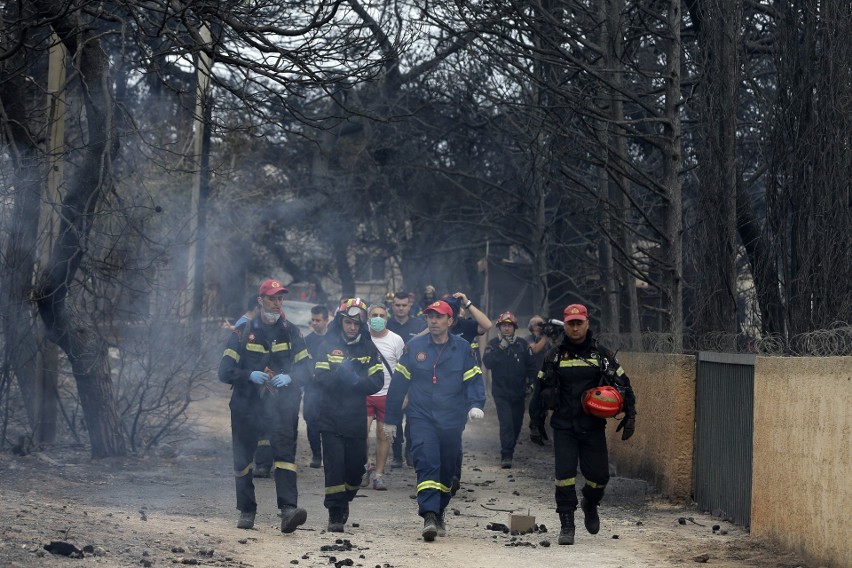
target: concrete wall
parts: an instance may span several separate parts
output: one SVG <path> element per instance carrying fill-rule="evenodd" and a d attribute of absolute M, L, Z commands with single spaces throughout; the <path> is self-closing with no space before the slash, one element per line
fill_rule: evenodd
<path fill-rule="evenodd" d="M 852 457 L 852 357 L 810 358 L 778 358 L 758 357 L 755 369 L 754 435 L 751 528 L 752 536 L 767 539 L 796 552 L 820 566 L 852 567 Z"/>
<path fill-rule="evenodd" d="M 643 479 L 654 485 L 663 496 L 677 502 L 692 502 L 692 472 L 695 399 L 696 362 L 695 356 L 640 353 L 620 353 L 618 357 L 637 394 L 637 409 L 636 432 L 628 441 L 621 441 L 621 432 L 615 433 L 617 422 L 610 419 L 607 429 L 610 460 L 615 464 L 618 475 Z"/>

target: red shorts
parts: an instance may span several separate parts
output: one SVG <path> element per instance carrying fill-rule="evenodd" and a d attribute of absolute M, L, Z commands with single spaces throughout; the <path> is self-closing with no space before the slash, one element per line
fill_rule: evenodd
<path fill-rule="evenodd" d="M 366 399 L 367 417 L 375 417 L 380 422 L 384 422 L 386 402 L 386 396 L 367 396 Z"/>

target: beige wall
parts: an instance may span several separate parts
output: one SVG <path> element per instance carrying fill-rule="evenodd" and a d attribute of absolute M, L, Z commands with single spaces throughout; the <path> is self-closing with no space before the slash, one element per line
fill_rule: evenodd
<path fill-rule="evenodd" d="M 778 358 L 758 357 L 755 370 L 754 436 L 751 529 L 752 536 L 768 539 L 822 566 L 852 567 L 852 457 L 852 357 L 810 358 Z"/>
<path fill-rule="evenodd" d="M 610 458 L 616 466 L 618 475 L 643 479 L 652 484 L 666 498 L 680 502 L 691 502 L 696 363 L 695 356 L 637 353 L 620 353 L 618 358 L 630 379 L 637 396 L 636 433 L 627 441 L 620 440 L 621 432 L 615 433 L 617 422 L 610 419 L 607 429 Z"/>

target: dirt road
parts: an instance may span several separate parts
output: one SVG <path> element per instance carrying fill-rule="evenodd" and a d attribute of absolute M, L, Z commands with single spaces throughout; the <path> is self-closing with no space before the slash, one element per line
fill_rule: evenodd
<path fill-rule="evenodd" d="M 21 457 L 0 455 L 0 566 L 146 566 L 193 565 L 230 567 L 325 566 L 356 566 L 389 568 L 490 567 L 515 566 L 673 567 L 703 563 L 718 567 L 791 568 L 806 565 L 799 559 L 754 542 L 743 530 L 690 508 L 675 507 L 655 499 L 644 482 L 616 477 L 611 482 L 601 510 L 602 527 L 598 536 L 585 533 L 580 512 L 575 546 L 557 546 L 558 520 L 553 508 L 552 449 L 532 446 L 522 434 L 513 470 L 500 470 L 496 417 L 489 401 L 484 422 L 469 425 L 464 437 L 465 457 L 462 489 L 450 505 L 453 514 L 448 515 L 448 536 L 426 544 L 419 536 L 422 523 L 413 498 L 415 477 L 413 469 L 389 470 L 387 492 L 362 489 L 352 506 L 345 534 L 326 534 L 327 515 L 322 506 L 323 488 L 322 470 L 308 468 L 309 455 L 303 432 L 300 444 L 300 504 L 308 510 L 308 523 L 291 535 L 279 533 L 273 483 L 268 479 L 257 480 L 259 508 L 255 530 L 236 530 L 226 389 L 216 387 L 211 397 L 193 405 L 194 433 L 190 438 L 152 458 L 90 461 L 83 449 L 55 448 Z M 509 510 L 534 516 L 548 531 L 515 536 L 487 528 L 490 523 L 508 523 Z M 81 560 L 53 554 L 43 548 L 52 541 L 68 542 L 85 551 Z"/>

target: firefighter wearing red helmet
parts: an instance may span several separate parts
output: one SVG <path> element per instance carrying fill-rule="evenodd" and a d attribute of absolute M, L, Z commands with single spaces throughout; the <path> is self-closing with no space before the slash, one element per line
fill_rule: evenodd
<path fill-rule="evenodd" d="M 589 328 L 588 309 L 580 304 L 571 304 L 563 311 L 564 335 L 548 352 L 536 382 L 529 412 L 532 442 L 543 444 L 544 420 L 548 410 L 552 410 L 550 424 L 553 430 L 555 463 L 555 498 L 561 526 L 558 544 L 574 544 L 574 515 L 578 502 L 575 481 L 578 465 L 585 479 L 580 506 L 584 514 L 584 524 L 589 533 L 598 534 L 600 521 L 597 509 L 609 480 L 608 453 L 605 433 L 606 417 L 623 410 L 625 415 L 616 431 L 623 430 L 622 440 L 630 439 L 635 429 L 635 398 L 629 379 L 613 354 L 598 344 Z"/>
<path fill-rule="evenodd" d="M 482 361 L 491 371 L 491 389 L 497 412 L 501 450 L 501 467 L 505 469 L 511 468 L 515 446 L 521 430 L 524 416 L 527 386 L 533 384 L 538 371 L 535 360 L 529 345 L 525 339 L 516 336 L 518 321 L 514 314 L 506 310 L 498 317 L 496 323 L 500 334 L 489 341 Z"/>
<path fill-rule="evenodd" d="M 313 378 L 321 393 L 317 424 L 321 437 L 325 486 L 324 506 L 328 509 L 329 520 L 327 531 L 332 532 L 344 532 L 349 516 L 350 506 L 358 491 L 365 473 L 364 458 L 367 453 L 367 422 L 366 397 L 377 393 L 384 384 L 383 365 L 378 351 L 371 339 L 367 325 L 367 306 L 359 297 L 342 301 L 318 351 Z"/>

